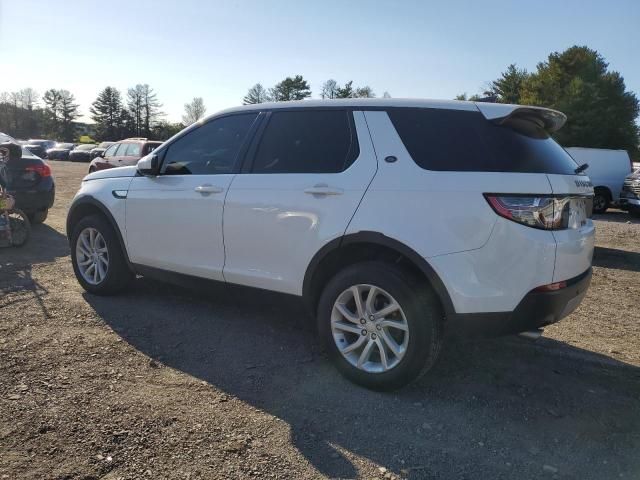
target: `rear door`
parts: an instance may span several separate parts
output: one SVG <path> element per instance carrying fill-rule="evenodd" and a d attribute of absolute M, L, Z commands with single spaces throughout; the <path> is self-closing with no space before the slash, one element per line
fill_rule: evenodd
<path fill-rule="evenodd" d="M 288 111 L 276 110 L 269 115 L 260 138 L 252 147 L 248 156 L 249 166 L 235 177 L 227 195 L 224 212 L 224 231 L 226 252 L 225 281 L 294 294 L 301 294 L 304 274 L 314 254 L 329 241 L 342 236 L 377 169 L 377 163 L 362 112 L 339 110 L 297 109 Z"/>

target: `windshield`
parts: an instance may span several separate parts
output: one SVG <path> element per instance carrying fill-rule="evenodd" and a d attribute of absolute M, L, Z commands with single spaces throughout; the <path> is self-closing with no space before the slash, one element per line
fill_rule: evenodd
<path fill-rule="evenodd" d="M 57 143 L 54 147 L 54 148 L 61 149 L 66 149 L 73 148 L 74 145 L 70 143 Z"/>
<path fill-rule="evenodd" d="M 76 147 L 76 150 L 81 150 L 83 151 L 90 150 L 96 147 L 96 145 L 92 144 L 83 144 L 85 145 L 80 145 Z"/>

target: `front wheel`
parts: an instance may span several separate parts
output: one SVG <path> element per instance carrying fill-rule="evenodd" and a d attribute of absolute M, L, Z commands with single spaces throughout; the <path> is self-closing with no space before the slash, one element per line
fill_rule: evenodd
<path fill-rule="evenodd" d="M 443 342 L 443 315 L 439 302 L 430 287 L 396 266 L 378 262 L 365 262 L 348 267 L 333 278 L 322 293 L 318 308 L 318 325 L 321 338 L 331 359 L 342 374 L 357 384 L 376 390 L 391 390 L 399 388 L 411 382 L 427 372 L 436 361 Z"/>
<path fill-rule="evenodd" d="M 74 272 L 79 282 L 86 291 L 100 295 L 108 295 L 116 293 L 125 288 L 134 277 L 128 266 L 126 260 L 115 231 L 106 219 L 100 215 L 91 215 L 81 219 L 74 228 L 71 240 L 71 255 Z"/>

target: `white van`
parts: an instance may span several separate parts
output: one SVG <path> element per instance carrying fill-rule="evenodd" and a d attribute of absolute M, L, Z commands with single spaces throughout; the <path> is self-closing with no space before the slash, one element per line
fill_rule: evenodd
<path fill-rule="evenodd" d="M 592 182 L 595 192 L 593 207 L 594 213 L 604 213 L 611 204 L 619 202 L 620 193 L 626 176 L 632 172 L 632 165 L 628 153 L 624 150 L 617 150 L 573 147 L 569 147 L 565 149 L 579 165 L 588 164 L 589 166 L 586 172 Z"/>

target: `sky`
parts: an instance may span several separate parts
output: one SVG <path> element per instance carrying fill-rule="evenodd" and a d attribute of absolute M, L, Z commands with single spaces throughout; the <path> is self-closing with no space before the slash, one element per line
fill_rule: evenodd
<path fill-rule="evenodd" d="M 248 88 L 258 82 L 268 88 L 287 76 L 301 74 L 310 84 L 314 98 L 318 97 L 322 83 L 331 77 L 341 84 L 353 79 L 354 85 L 369 85 L 379 97 L 387 90 L 393 97 L 451 99 L 461 93 L 478 94 L 488 82 L 498 77 L 511 62 L 532 71 L 549 53 L 584 44 L 602 53 L 612 69 L 623 74 L 628 89 L 640 95 L 640 0 L 580 1 L 423 1 L 329 0 L 209 1 L 187 0 L 124 1 L 60 0 L 0 0 L 0 92 L 32 87 L 41 94 L 50 87 L 71 90 L 80 105 L 81 120 L 89 121 L 89 107 L 103 87 L 114 86 L 123 93 L 137 83 L 147 83 L 155 90 L 169 121 L 180 121 L 186 101 L 202 96 L 209 113 L 240 104 Z"/>

